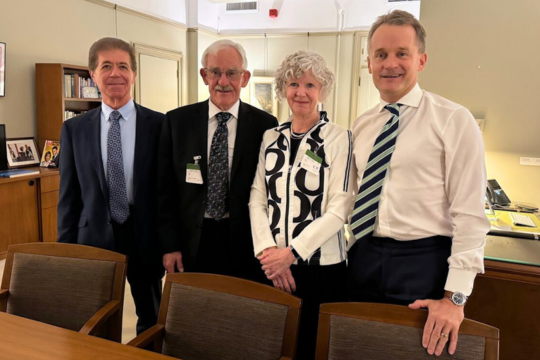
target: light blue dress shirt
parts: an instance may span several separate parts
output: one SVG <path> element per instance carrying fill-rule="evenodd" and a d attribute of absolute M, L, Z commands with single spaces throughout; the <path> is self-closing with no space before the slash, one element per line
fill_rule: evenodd
<path fill-rule="evenodd" d="M 131 100 L 117 111 L 121 112 L 122 117 L 119 121 L 121 135 L 122 153 L 127 194 L 129 205 L 133 204 L 133 175 L 135 148 L 136 130 L 136 109 L 133 100 Z M 108 133 L 110 126 L 109 115 L 115 110 L 102 102 L 101 111 L 101 152 L 103 165 L 105 176 L 108 180 L 107 167 L 107 143 Z"/>

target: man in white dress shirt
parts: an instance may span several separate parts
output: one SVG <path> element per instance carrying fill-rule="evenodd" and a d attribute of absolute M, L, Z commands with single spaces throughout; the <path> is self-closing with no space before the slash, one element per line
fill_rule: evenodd
<path fill-rule="evenodd" d="M 471 293 L 476 273 L 483 273 L 483 252 L 486 234 L 490 225 L 484 214 L 484 196 L 486 180 L 482 137 L 471 113 L 463 106 L 421 89 L 417 83 L 418 72 L 423 70 L 427 61 L 425 50 L 425 29 L 410 13 L 396 10 L 378 18 L 371 28 L 368 39 L 368 67 L 381 97 L 380 104 L 359 117 L 353 125 L 355 166 L 358 177 L 357 183 L 359 191 L 351 223 L 355 235 L 349 241 L 349 287 L 351 300 L 403 304 L 415 309 L 422 307 L 429 308 L 429 316 L 424 329 L 422 344 L 430 354 L 440 355 L 448 342 L 448 350 L 451 355 L 456 350 L 459 327 L 464 317 L 464 303 Z M 372 164 L 370 157 L 375 143 L 380 141 L 383 127 L 393 115 L 397 116 L 395 149 L 389 151 L 389 166 L 381 165 L 379 185 L 361 188 L 362 181 Z M 373 207 L 371 228 L 362 227 L 363 220 L 359 214 L 363 205 L 360 197 L 379 187 L 368 205 Z M 392 103 L 396 111 L 384 106 Z"/>

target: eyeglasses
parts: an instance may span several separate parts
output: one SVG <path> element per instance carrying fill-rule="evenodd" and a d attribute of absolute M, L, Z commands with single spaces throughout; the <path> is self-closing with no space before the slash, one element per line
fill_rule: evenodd
<path fill-rule="evenodd" d="M 205 69 L 205 72 L 208 78 L 214 80 L 219 79 L 222 77 L 223 73 L 221 70 L 217 69 Z M 226 69 L 225 74 L 227 78 L 228 79 L 232 81 L 239 80 L 244 71 L 232 70 L 227 70 Z"/>

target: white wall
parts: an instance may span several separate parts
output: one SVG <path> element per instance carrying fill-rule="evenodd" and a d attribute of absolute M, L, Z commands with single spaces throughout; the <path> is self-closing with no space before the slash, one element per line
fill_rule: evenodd
<path fill-rule="evenodd" d="M 536 71 L 540 54 L 538 44 L 540 4 L 537 0 L 513 1 L 510 9 L 506 0 L 423 0 L 421 10 L 423 23 L 428 33 L 427 43 L 428 63 L 420 78 L 420 84 L 425 88 L 464 105 L 476 115 L 485 116 L 486 122 L 483 137 L 485 144 L 488 177 L 497 179 L 511 200 L 531 201 L 540 206 L 540 167 L 519 165 L 519 157 L 540 157 L 540 122 L 534 107 L 538 102 L 540 78 L 540 72 Z"/>
<path fill-rule="evenodd" d="M 175 1 L 167 0 L 105 0 L 105 1 L 127 7 L 134 10 L 147 14 L 172 20 L 183 24 L 187 24 L 186 5 L 186 0 L 173 0 Z"/>
<path fill-rule="evenodd" d="M 344 19 L 345 30 L 360 29 L 369 29 L 378 16 L 385 14 L 392 10 L 397 9 L 408 11 L 417 18 L 420 18 L 420 1 L 414 1 L 406 3 L 387 3 L 387 0 L 338 0 L 345 12 L 345 21 Z"/>

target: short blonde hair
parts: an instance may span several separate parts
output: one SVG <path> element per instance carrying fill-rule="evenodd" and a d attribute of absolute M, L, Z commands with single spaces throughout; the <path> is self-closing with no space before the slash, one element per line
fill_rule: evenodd
<path fill-rule="evenodd" d="M 278 99 L 283 100 L 286 98 L 286 82 L 291 79 L 300 77 L 310 70 L 314 76 L 321 84 L 320 101 L 323 102 L 327 99 L 335 83 L 335 77 L 331 70 L 328 68 L 324 59 L 320 54 L 309 51 L 300 50 L 286 57 L 276 71 L 274 82 L 276 89 L 276 95 Z"/>

